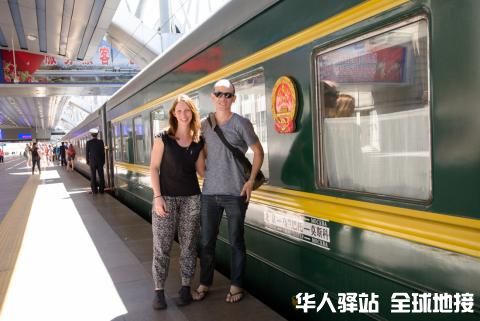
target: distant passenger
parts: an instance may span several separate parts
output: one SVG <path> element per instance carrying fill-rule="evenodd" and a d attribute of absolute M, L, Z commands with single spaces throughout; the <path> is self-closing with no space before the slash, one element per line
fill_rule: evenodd
<path fill-rule="evenodd" d="M 151 154 L 150 170 L 153 193 L 152 223 L 153 241 L 153 258 L 152 271 L 155 288 L 155 294 L 153 302 L 153 309 L 165 309 L 167 305 L 165 300 L 164 289 L 169 267 L 171 249 L 174 238 L 177 231 L 180 247 L 180 260 L 181 288 L 176 303 L 179 307 L 193 302 L 190 287 L 195 270 L 197 253 L 196 249 L 200 227 L 200 189 L 197 177 L 197 170 L 202 177 L 204 170 L 203 140 L 200 136 L 200 126 L 199 113 L 192 100 L 186 95 L 181 95 L 176 98 L 169 112 L 169 125 L 168 129 L 155 136 L 154 143 Z"/>
<path fill-rule="evenodd" d="M 31 148 L 30 143 L 27 143 L 24 152 L 24 154 L 27 160 L 27 166 L 29 167 L 33 166 L 32 165 Z"/>
<path fill-rule="evenodd" d="M 55 146 L 55 154 L 57 164 L 59 161 L 60 163 L 60 146 Z"/>
<path fill-rule="evenodd" d="M 353 115 L 355 106 L 355 100 L 351 95 L 345 94 L 339 94 L 339 95 L 336 102 L 336 112 L 334 117 L 350 117 Z"/>
<path fill-rule="evenodd" d="M 75 171 L 74 170 L 74 162 L 76 154 L 73 144 L 70 144 L 67 150 L 67 170 Z"/>
<path fill-rule="evenodd" d="M 45 158 L 46 166 L 50 165 L 49 164 L 49 151 L 47 143 L 46 145 L 45 143 L 42 147 L 43 151 L 43 154 Z"/>
<path fill-rule="evenodd" d="M 40 161 L 41 157 L 40 153 L 40 149 L 38 147 L 36 142 L 34 142 L 31 148 L 32 169 L 32 176 L 34 173 L 36 163 L 37 165 L 39 173 L 40 174 L 41 174 Z"/>
<path fill-rule="evenodd" d="M 86 158 L 87 164 L 90 168 L 90 172 L 91 190 L 92 194 L 97 194 L 99 191 L 102 195 L 104 192 L 105 185 L 104 176 L 104 171 L 105 157 L 104 144 L 102 140 L 97 138 L 98 134 L 98 129 L 93 127 L 90 131 L 92 138 L 86 144 Z M 97 185 L 97 172 L 98 174 L 99 181 Z"/>
<path fill-rule="evenodd" d="M 337 99 L 339 96 L 339 94 L 337 90 L 337 85 L 333 82 L 328 80 L 324 80 L 322 81 L 323 87 L 323 104 L 326 118 L 330 118 L 335 117 L 336 113 Z"/>
<path fill-rule="evenodd" d="M 4 163 L 4 153 L 3 149 L 0 149 L 0 163 Z"/>
<path fill-rule="evenodd" d="M 254 130 L 252 123 L 246 118 L 232 112 L 231 108 L 236 99 L 234 86 L 228 79 L 222 79 L 215 83 L 211 97 L 215 108 L 214 119 L 216 124 L 209 125 L 208 119 L 203 119 L 201 127 L 206 146 L 206 169 L 201 202 L 201 222 L 200 261 L 201 265 L 200 284 L 194 294 L 194 300 L 204 300 L 213 282 L 216 241 L 223 212 L 227 214 L 229 240 L 231 248 L 231 285 L 224 301 L 230 303 L 239 302 L 244 296 L 243 288 L 246 259 L 246 248 L 244 238 L 244 221 L 255 178 L 262 165 L 264 154 L 262 146 Z M 253 163 L 250 177 L 244 177 L 242 167 L 235 158 L 214 129 L 217 125 L 229 143 L 245 154 L 249 146 L 253 152 Z"/>
<path fill-rule="evenodd" d="M 59 155 L 61 163 L 61 166 L 65 166 L 67 165 L 66 156 L 66 148 L 67 148 L 64 143 L 65 142 L 61 142 L 61 146 L 59 148 Z"/>
<path fill-rule="evenodd" d="M 50 143 L 48 146 L 48 150 L 49 160 L 53 165 L 54 159 L 55 161 L 54 149 Z"/>

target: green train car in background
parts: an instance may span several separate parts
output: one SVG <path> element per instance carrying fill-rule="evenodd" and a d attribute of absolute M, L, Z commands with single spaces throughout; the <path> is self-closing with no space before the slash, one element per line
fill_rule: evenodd
<path fill-rule="evenodd" d="M 108 168 L 115 194 L 149 221 L 152 195 L 148 168 L 153 135 L 165 127 L 171 102 L 181 92 L 193 97 L 203 116 L 214 109 L 210 97 L 213 83 L 222 78 L 230 78 L 238 90 L 234 111 L 251 120 L 265 150 L 264 172 L 269 182 L 254 193 L 246 218 L 247 266 L 247 289 L 290 320 L 478 320 L 480 316 L 480 110 L 480 0 L 445 1 L 372 0 L 246 1 L 233 0 L 203 24 L 153 62 L 112 97 L 96 116 L 108 144 L 112 165 Z M 228 274 L 230 252 L 225 225 L 223 221 L 217 247 L 217 268 Z M 67 138 L 86 132 L 89 125 L 85 122 Z"/>

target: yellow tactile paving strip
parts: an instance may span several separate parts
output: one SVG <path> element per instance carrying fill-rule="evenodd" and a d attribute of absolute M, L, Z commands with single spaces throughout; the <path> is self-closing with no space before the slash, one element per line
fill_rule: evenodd
<path fill-rule="evenodd" d="M 2 310 L 3 304 L 15 265 L 22 243 L 25 230 L 29 217 L 35 193 L 40 180 L 39 175 L 32 175 L 27 181 L 6 215 L 0 224 L 0 312 L 0 316 Z"/>

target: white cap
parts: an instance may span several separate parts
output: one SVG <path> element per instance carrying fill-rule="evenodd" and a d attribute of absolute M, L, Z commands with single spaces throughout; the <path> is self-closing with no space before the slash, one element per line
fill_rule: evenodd
<path fill-rule="evenodd" d="M 99 130 L 96 128 L 92 128 L 88 131 L 92 134 L 98 134 Z"/>

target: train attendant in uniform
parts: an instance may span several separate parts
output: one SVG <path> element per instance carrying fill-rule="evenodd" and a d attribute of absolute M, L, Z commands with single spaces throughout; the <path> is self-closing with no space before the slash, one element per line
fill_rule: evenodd
<path fill-rule="evenodd" d="M 167 307 L 164 291 L 165 282 L 167 277 L 170 259 L 170 251 L 177 230 L 180 247 L 180 261 L 181 287 L 176 303 L 179 307 L 193 302 L 190 286 L 195 270 L 197 253 L 196 248 L 199 234 L 200 210 L 200 189 L 197 177 L 197 172 L 203 177 L 204 169 L 203 140 L 200 136 L 200 124 L 199 113 L 192 100 L 186 95 L 180 95 L 175 100 L 169 111 L 169 128 L 155 137 L 150 161 L 151 182 L 153 193 L 152 223 L 153 241 L 153 258 L 152 271 L 155 289 L 153 304 L 153 309 L 163 309 Z"/>
<path fill-rule="evenodd" d="M 104 144 L 102 140 L 97 138 L 99 129 L 95 128 L 90 129 L 90 133 L 92 137 L 86 144 L 86 158 L 87 164 L 90 168 L 91 186 L 91 190 L 92 194 L 104 193 L 105 182 L 104 181 L 104 171 L 105 157 Z M 97 185 L 97 172 L 99 180 Z"/>
<path fill-rule="evenodd" d="M 206 146 L 206 169 L 201 202 L 201 245 L 200 262 L 201 266 L 200 285 L 194 293 L 194 300 L 203 300 L 213 282 L 216 241 L 223 212 L 227 214 L 229 239 L 232 252 L 231 261 L 231 285 L 225 299 L 227 303 L 234 303 L 240 301 L 243 297 L 243 283 L 246 261 L 246 248 L 244 238 L 244 220 L 256 176 L 262 165 L 264 154 L 262 146 L 254 130 L 252 123 L 247 119 L 231 111 L 231 107 L 236 98 L 234 85 L 226 78 L 215 83 L 211 97 L 215 107 L 215 121 L 223 133 L 226 140 L 235 147 L 245 153 L 250 146 L 254 154 L 252 165 L 251 175 L 248 179 L 244 178 L 242 167 L 235 158 L 210 125 L 207 119 L 202 120 L 201 128 Z"/>

